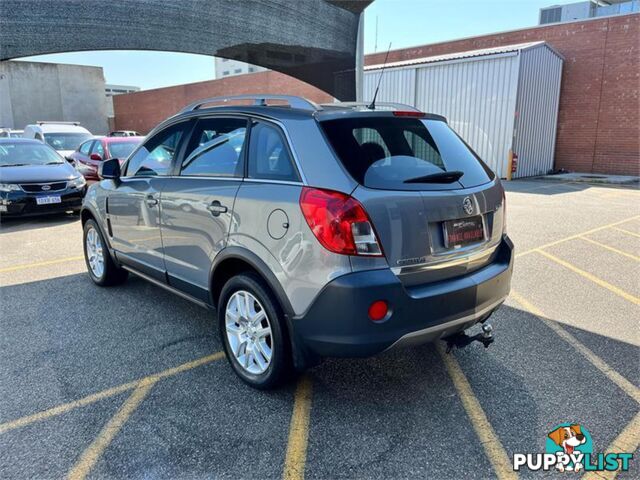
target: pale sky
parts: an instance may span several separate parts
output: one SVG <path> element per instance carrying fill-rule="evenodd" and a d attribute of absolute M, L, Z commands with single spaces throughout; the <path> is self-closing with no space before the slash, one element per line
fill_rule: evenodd
<path fill-rule="evenodd" d="M 576 0 L 377 0 L 365 10 L 365 54 L 376 51 L 386 51 L 390 41 L 394 49 L 528 27 L 537 25 L 540 8 L 556 4 L 571 3 Z M 23 60 L 41 61 L 103 66 L 107 83 L 133 85 L 147 89 L 214 79 L 214 57 L 179 53 L 138 51 L 100 51 L 95 52 L 80 52 L 29 57 Z M 377 43 L 376 38 L 376 18 L 377 22 Z"/>

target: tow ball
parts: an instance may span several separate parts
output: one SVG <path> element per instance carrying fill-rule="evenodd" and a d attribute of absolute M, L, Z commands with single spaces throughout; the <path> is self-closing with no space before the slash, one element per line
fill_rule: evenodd
<path fill-rule="evenodd" d="M 472 336 L 467 335 L 464 331 L 443 339 L 447 344 L 446 353 L 450 353 L 455 348 L 461 349 L 476 341 L 482 343 L 486 349 L 493 343 L 494 339 L 492 332 L 493 332 L 492 324 L 482 324 L 482 332 Z"/>

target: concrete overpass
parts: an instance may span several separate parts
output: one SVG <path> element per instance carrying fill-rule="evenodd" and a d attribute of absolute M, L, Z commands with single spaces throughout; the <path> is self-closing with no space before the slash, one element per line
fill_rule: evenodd
<path fill-rule="evenodd" d="M 360 14 L 374 0 L 268 0 L 112 0 L 99 2 L 75 0 L 2 0 L 0 7 L 0 60 L 54 53 L 93 50 L 155 50 L 202 54 L 239 60 L 281 72 L 317 87 L 340 99 L 349 100 L 356 97 L 356 63 Z"/>

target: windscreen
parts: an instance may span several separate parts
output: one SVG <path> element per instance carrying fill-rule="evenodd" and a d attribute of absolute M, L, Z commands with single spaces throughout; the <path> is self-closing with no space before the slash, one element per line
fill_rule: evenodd
<path fill-rule="evenodd" d="M 434 119 L 404 118 L 380 116 L 376 117 L 355 117 L 323 121 L 321 125 L 338 157 L 352 177 L 359 183 L 369 188 L 397 190 L 438 190 L 477 186 L 489 182 L 493 177 L 493 173 L 444 121 Z"/>
<path fill-rule="evenodd" d="M 112 158 L 115 158 L 123 160 L 127 158 L 131 153 L 140 143 L 140 141 L 136 141 L 134 142 L 115 142 L 109 144 L 109 150 Z"/>
<path fill-rule="evenodd" d="M 76 150 L 80 144 L 91 137 L 91 135 L 87 133 L 46 133 L 44 136 L 46 143 L 57 150 Z"/>
<path fill-rule="evenodd" d="M 46 145 L 34 143 L 2 143 L 0 146 L 0 167 L 31 165 L 43 165 L 64 163 L 63 158 L 55 151 Z"/>

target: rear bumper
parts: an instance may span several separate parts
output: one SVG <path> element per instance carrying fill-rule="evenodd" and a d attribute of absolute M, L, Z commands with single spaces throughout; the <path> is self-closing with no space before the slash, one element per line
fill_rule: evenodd
<path fill-rule="evenodd" d="M 433 341 L 465 329 L 480 321 L 485 320 L 504 300 L 509 293 L 513 264 L 513 244 L 505 235 L 492 263 L 470 274 L 452 279 L 408 288 L 403 286 L 391 269 L 376 270 L 349 274 L 335 279 L 325 287 L 305 314 L 292 320 L 295 338 L 307 349 L 319 356 L 358 357 L 374 355 L 390 348 Z M 391 315 L 382 323 L 374 323 L 368 317 L 368 307 L 376 300 L 386 300 L 390 307 Z"/>

